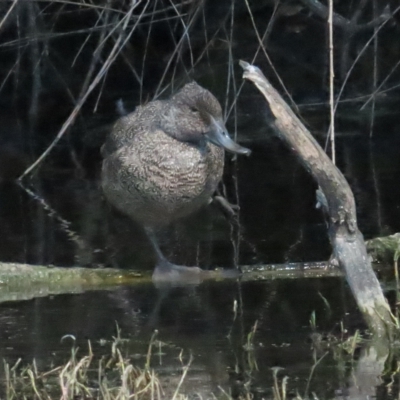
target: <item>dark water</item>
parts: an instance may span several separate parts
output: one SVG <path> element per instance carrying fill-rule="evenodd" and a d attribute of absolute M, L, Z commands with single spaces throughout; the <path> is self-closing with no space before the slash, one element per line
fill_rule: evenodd
<path fill-rule="evenodd" d="M 164 355 L 153 355 L 152 364 L 164 378 L 178 376 L 182 368 L 177 356 L 183 348 L 185 360 L 193 353 L 188 392 L 221 393 L 219 386 L 237 396 L 245 391 L 246 382 L 256 398 L 272 397 L 272 367 L 283 367 L 278 379 L 289 376 L 289 396 L 315 394 L 319 398 L 364 398 L 368 395 L 386 399 L 389 389 L 377 378 L 384 368 L 379 358 L 363 370 L 363 348 L 359 349 L 352 363 L 344 356 L 318 347 L 312 338 L 345 337 L 365 327 L 342 278 L 242 282 L 205 282 L 199 286 L 159 290 L 150 284 L 42 298 L 29 301 L 0 304 L 0 357 L 12 362 L 21 357 L 25 363 L 35 358 L 41 367 L 64 361 L 70 350 L 70 341 L 59 342 L 64 335 L 73 334 L 82 349 L 90 339 L 97 353 L 108 351 L 98 342 L 116 335 L 116 322 L 129 342 L 129 353 L 136 356 L 141 367 L 152 335 L 157 328 Z M 25 5 L 8 19 L 1 32 L 0 163 L 0 261 L 63 266 L 113 267 L 151 270 L 155 261 L 150 246 L 140 229 L 106 203 L 99 188 L 100 149 L 111 123 L 117 118 L 115 102 L 122 97 L 128 110 L 153 97 L 182 27 L 161 21 L 152 32 L 141 87 L 132 71 L 141 70 L 147 31 L 143 26 L 131 39 L 134 50 L 117 59 L 99 93 L 89 98 L 76 122 L 33 175 L 23 181 L 30 194 L 13 180 L 47 148 L 68 116 L 79 93 L 98 42 L 92 38 L 75 67 L 70 66 L 84 40 L 80 34 L 56 37 L 39 35 L 41 29 L 59 33 L 91 27 L 97 17 L 72 7 L 52 15 L 54 4 L 44 10 Z M 227 158 L 222 188 L 230 202 L 240 205 L 237 221 L 228 221 L 216 208 L 208 207 L 189 219 L 166 229 L 159 237 L 165 253 L 174 262 L 210 268 L 260 264 L 327 260 L 331 252 L 322 215 L 315 207 L 315 184 L 293 155 L 269 128 L 271 116 L 259 92 L 246 82 L 226 123 L 233 137 L 253 151 L 251 157 Z M 337 164 L 352 186 L 357 205 L 359 228 L 367 238 L 400 231 L 400 171 L 399 96 L 395 90 L 380 98 L 372 118 L 371 108 L 361 110 L 362 101 L 340 103 L 337 114 Z M 324 147 L 328 129 L 326 40 L 324 23 L 303 10 L 298 15 L 280 14 L 264 42 L 306 125 Z M 175 70 L 169 71 L 164 81 L 178 85 L 193 78 L 216 94 L 228 111 L 242 81 L 238 59 L 255 60 L 283 94 L 269 63 L 258 48 L 258 41 L 244 2 L 236 2 L 234 39 L 229 38 L 231 1 L 221 1 L 205 8 L 208 39 L 213 38 L 204 58 L 192 68 L 189 51 L 186 46 Z M 380 72 L 384 77 L 397 61 L 398 25 L 395 19 L 381 31 L 382 61 Z M 348 100 L 373 91 L 371 83 L 372 55 L 351 76 L 343 98 Z M 262 33 L 274 10 L 267 0 L 252 3 L 256 25 Z M 199 18 L 190 33 L 193 55 L 203 54 L 205 38 Z M 361 48 L 370 35 L 362 33 L 351 42 Z M 34 29 L 26 22 L 29 12 L 39 21 Z M 249 351 L 248 335 L 256 324 L 255 336 Z M 349 4 L 338 2 L 339 11 L 345 13 Z M 343 76 L 338 72 L 336 85 L 343 83 Z M 316 329 L 309 324 L 315 311 Z M 38 34 L 39 41 L 23 41 Z M 396 85 L 397 72 L 391 76 Z M 311 367 L 322 357 L 314 371 Z M 373 138 L 369 137 L 373 121 Z"/>
<path fill-rule="evenodd" d="M 159 290 L 150 285 L 116 288 L 115 290 L 86 293 L 79 295 L 64 295 L 12 304 L 4 304 L 0 306 L 1 332 L 0 356 L 10 361 L 21 357 L 25 363 L 36 357 L 40 368 L 51 361 L 56 364 L 70 353 L 71 341 L 67 339 L 61 344 L 60 338 L 67 334 L 74 335 L 83 355 L 86 350 L 86 340 L 91 340 L 95 354 L 102 354 L 109 350 L 110 341 L 103 348 L 99 343 L 100 339 L 110 339 L 116 332 L 116 322 L 120 328 L 122 337 L 129 339 L 129 354 L 136 359 L 138 365 L 144 365 L 148 344 L 154 330 L 158 330 L 157 339 L 163 342 L 162 355 L 157 355 L 158 349 L 156 345 L 151 365 L 163 376 L 178 374 L 182 367 L 177 358 L 183 348 L 185 361 L 191 353 L 194 358 L 188 380 L 194 382 L 191 390 L 218 393 L 218 385 L 229 391 L 243 391 L 245 382 L 250 381 L 252 390 L 261 394 L 269 394 L 272 386 L 272 367 L 285 368 L 279 376 L 290 375 L 290 392 L 297 390 L 304 393 L 313 362 L 310 320 L 311 313 L 315 312 L 318 333 L 340 333 L 340 320 L 351 329 L 361 322 L 354 319 L 354 307 L 347 291 L 340 279 L 278 280 L 270 282 L 209 282 L 200 286 Z M 318 393 L 332 394 L 348 384 L 347 371 L 340 371 L 336 362 L 329 354 L 315 374 L 310 389 Z M 257 327 L 251 350 L 246 350 L 248 335 L 257 321 Z M 233 308 L 236 300 L 238 308 L 236 315 Z M 321 295 L 331 304 L 329 308 Z M 327 379 L 322 385 L 321 378 Z"/>

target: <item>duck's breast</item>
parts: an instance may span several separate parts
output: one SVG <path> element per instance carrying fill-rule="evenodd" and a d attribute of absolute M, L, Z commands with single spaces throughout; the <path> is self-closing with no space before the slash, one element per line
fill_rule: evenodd
<path fill-rule="evenodd" d="M 144 225 L 162 225 L 189 214 L 208 202 L 222 177 L 224 158 L 224 151 L 210 143 L 198 146 L 178 141 L 159 130 L 149 132 L 137 132 L 131 141 L 130 145 L 119 149 L 104 159 L 102 176 L 103 188 L 108 198 L 116 207 Z"/>

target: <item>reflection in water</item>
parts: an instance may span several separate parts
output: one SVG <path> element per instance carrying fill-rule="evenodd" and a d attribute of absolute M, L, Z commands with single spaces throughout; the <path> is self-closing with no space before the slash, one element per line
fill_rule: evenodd
<path fill-rule="evenodd" d="M 304 392 L 313 362 L 310 320 L 311 314 L 315 311 L 318 333 L 339 333 L 340 318 L 350 312 L 352 317 L 344 322 L 348 327 L 359 326 L 362 321 L 354 318 L 354 308 L 348 309 L 348 304 L 352 304 L 348 291 L 343 288 L 341 279 L 278 280 L 265 282 L 206 282 L 199 286 L 182 287 L 157 290 L 152 284 L 120 287 L 110 291 L 89 292 L 77 295 L 62 295 L 13 304 L 1 304 L 0 317 L 2 328 L 0 335 L 0 356 L 11 362 L 21 356 L 26 363 L 35 358 L 40 368 L 61 362 L 70 352 L 69 340 L 60 343 L 61 337 L 67 334 L 77 337 L 77 344 L 84 352 L 88 338 L 92 343 L 95 354 L 102 354 L 109 350 L 99 344 L 100 339 L 110 339 L 116 332 L 116 322 L 121 330 L 121 336 L 130 339 L 127 352 L 136 360 L 138 366 L 143 366 L 151 337 L 156 329 L 158 343 L 153 350 L 152 366 L 157 369 L 162 379 L 169 380 L 171 385 L 175 388 L 174 377 L 180 378 L 182 364 L 178 357 L 182 349 L 184 363 L 188 362 L 191 353 L 193 358 L 186 384 L 187 390 L 218 393 L 218 386 L 237 393 L 245 390 L 245 384 L 261 396 L 270 393 L 272 382 L 271 367 L 284 367 L 284 374 L 290 377 L 289 389 Z M 316 370 L 309 390 L 327 395 L 346 383 L 347 374 L 333 373 L 335 362 L 329 354 Z M 256 323 L 254 338 L 248 337 Z"/>

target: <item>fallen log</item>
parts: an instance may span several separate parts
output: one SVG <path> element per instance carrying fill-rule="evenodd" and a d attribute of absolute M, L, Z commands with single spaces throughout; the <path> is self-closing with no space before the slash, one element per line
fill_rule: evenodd
<path fill-rule="evenodd" d="M 38 297 L 42 297 L 64 293 L 81 293 L 88 290 L 105 290 L 123 284 L 134 284 L 148 281 L 150 283 L 151 279 L 150 273 L 146 275 L 139 272 L 127 270 L 118 270 L 109 268 L 57 267 L 53 267 L 15 263 L 8 263 L 0 262 L 0 303 L 11 301 L 16 301 L 27 300 Z"/>

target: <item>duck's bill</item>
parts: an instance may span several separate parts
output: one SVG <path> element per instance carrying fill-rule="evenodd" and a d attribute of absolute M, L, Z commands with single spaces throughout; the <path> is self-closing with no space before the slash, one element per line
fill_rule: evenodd
<path fill-rule="evenodd" d="M 242 154 L 249 155 L 251 154 L 251 150 L 241 146 L 232 140 L 229 135 L 223 123 L 219 123 L 213 119 L 212 129 L 205 135 L 207 139 L 212 143 L 218 146 L 223 148 L 228 151 L 237 154 Z"/>

